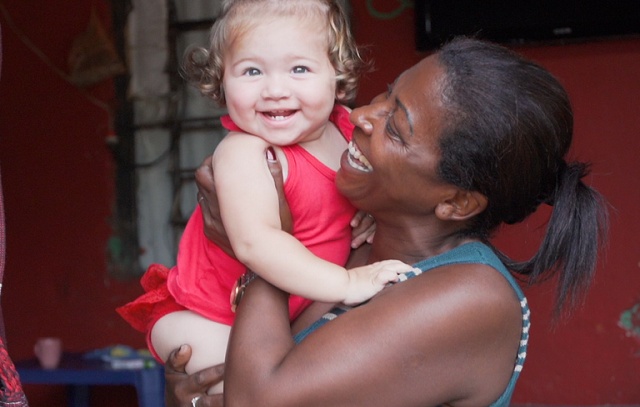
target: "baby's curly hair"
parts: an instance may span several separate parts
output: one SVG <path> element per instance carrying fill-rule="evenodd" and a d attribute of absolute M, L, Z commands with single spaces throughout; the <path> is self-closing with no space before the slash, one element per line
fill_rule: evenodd
<path fill-rule="evenodd" d="M 221 106 L 225 106 L 225 97 L 222 82 L 225 68 L 224 63 L 225 51 L 246 31 L 268 18 L 278 18 L 284 16 L 320 16 L 326 19 L 327 27 L 327 48 L 328 56 L 336 72 L 336 99 L 341 103 L 347 104 L 355 99 L 360 75 L 370 68 L 370 64 L 363 59 L 350 31 L 345 11 L 337 0 L 226 0 L 223 5 L 222 11 L 211 29 L 209 49 L 198 47 L 188 51 L 185 57 L 182 73 L 186 80 L 197 88 L 203 95 L 212 99 Z"/>

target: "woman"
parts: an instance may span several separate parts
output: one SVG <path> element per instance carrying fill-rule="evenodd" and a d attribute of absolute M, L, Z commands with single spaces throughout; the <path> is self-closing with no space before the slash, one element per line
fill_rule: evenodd
<path fill-rule="evenodd" d="M 356 126 L 353 143 L 343 157 L 336 181 L 341 192 L 357 207 L 376 217 L 376 236 L 364 261 L 369 262 L 392 258 L 419 266 L 425 272 L 382 291 L 366 304 L 344 313 L 319 328 L 314 325 L 298 345 L 292 340 L 286 305 L 287 295 L 259 278 L 250 284 L 239 308 L 226 361 L 224 406 L 507 406 L 525 357 L 529 325 L 527 301 L 504 266 L 533 282 L 558 273 L 557 311 L 574 306 L 587 289 L 594 272 L 599 239 L 607 223 L 600 195 L 580 181 L 587 171 L 586 164 L 565 161 L 573 132 L 572 113 L 565 90 L 547 71 L 499 46 L 471 39 L 457 39 L 400 75 L 393 85 L 369 105 L 354 110 L 350 118 Z M 534 258 L 518 264 L 491 248 L 488 240 L 499 225 L 521 222 L 542 203 L 554 205 L 547 232 Z M 190 354 L 186 346 L 170 360 L 167 372 L 167 405 L 219 406 L 222 400 L 204 396 L 200 381 L 213 380 L 220 371 L 214 369 L 189 377 L 177 373 Z M 299 326 L 313 320 L 308 314 L 295 323 Z M 212 188 L 201 176 L 204 194 Z"/>

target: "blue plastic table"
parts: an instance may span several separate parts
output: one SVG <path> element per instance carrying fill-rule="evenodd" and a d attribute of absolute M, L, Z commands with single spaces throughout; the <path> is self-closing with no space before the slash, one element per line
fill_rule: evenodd
<path fill-rule="evenodd" d="M 36 359 L 15 363 L 22 384 L 65 385 L 69 388 L 68 406 L 73 407 L 90 407 L 89 399 L 90 385 L 131 385 L 136 387 L 139 407 L 159 407 L 164 406 L 164 374 L 162 366 L 157 366 L 152 368 L 130 369 L 113 369 L 107 364 L 98 360 L 84 359 L 81 354 L 65 354 L 58 368 L 49 370 L 42 369 Z"/>

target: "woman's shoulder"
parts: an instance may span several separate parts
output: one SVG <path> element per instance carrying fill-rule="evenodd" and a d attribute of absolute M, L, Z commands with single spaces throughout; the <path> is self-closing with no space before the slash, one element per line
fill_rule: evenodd
<path fill-rule="evenodd" d="M 426 405 L 438 404 L 448 400 L 458 400 L 467 405 L 489 405 L 503 393 L 511 377 L 518 348 L 522 321 L 518 298 L 509 284 L 496 269 L 484 264 L 467 263 L 444 265 L 387 288 L 367 303 L 337 317 L 303 341 L 300 345 L 319 346 L 337 337 L 341 340 L 332 342 L 332 350 L 341 358 L 355 357 L 361 364 L 364 359 L 373 368 L 386 370 L 394 387 L 408 389 Z M 347 344 L 358 343 L 357 350 Z"/>
<path fill-rule="evenodd" d="M 489 265 L 480 263 L 460 263 L 458 264 L 447 264 L 429 270 L 405 283 L 397 284 L 393 288 L 403 292 L 412 297 L 419 304 L 444 303 L 465 309 L 470 308 L 467 312 L 475 313 L 484 311 L 488 307 L 495 307 L 494 311 L 503 312 L 506 304 L 516 312 L 511 312 L 516 320 L 520 322 L 521 316 L 518 296 L 514 288 L 501 272 Z"/>
<path fill-rule="evenodd" d="M 510 380 L 519 344 L 522 327 L 522 315 L 518 297 L 508 281 L 493 267 L 483 264 L 454 264 L 435 268 L 404 283 L 397 284 L 378 298 L 380 309 L 412 323 L 401 327 L 398 336 L 404 338 L 402 342 L 408 344 L 407 354 L 437 354 L 441 363 L 435 366 L 446 375 L 452 375 L 452 380 L 448 384 L 453 391 L 460 392 L 477 401 L 478 405 L 488 405 L 500 396 Z"/>
<path fill-rule="evenodd" d="M 466 314 L 478 314 L 478 316 L 489 314 L 500 316 L 511 316 L 513 320 L 520 323 L 521 319 L 519 300 L 514 288 L 501 272 L 489 265 L 477 263 L 465 263 L 441 266 L 421 275 L 422 284 L 429 287 L 427 292 L 435 296 L 443 295 L 442 299 L 457 305 L 466 310 Z"/>

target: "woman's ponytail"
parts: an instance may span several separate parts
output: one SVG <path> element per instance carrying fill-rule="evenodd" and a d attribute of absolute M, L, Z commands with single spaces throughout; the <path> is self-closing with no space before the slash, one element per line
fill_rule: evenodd
<path fill-rule="evenodd" d="M 548 203 L 554 207 L 546 231 L 538 251 L 529 261 L 520 263 L 508 262 L 507 266 L 517 272 L 528 276 L 531 284 L 558 275 L 555 315 L 559 317 L 563 310 L 570 311 L 581 303 L 594 275 L 599 251 L 604 243 L 608 228 L 608 213 L 605 206 L 605 201 L 599 193 L 582 182 L 582 178 L 588 174 L 590 168 L 586 163 L 574 162 L 563 165 L 558 174 L 558 181 L 555 193 L 548 197 Z"/>

